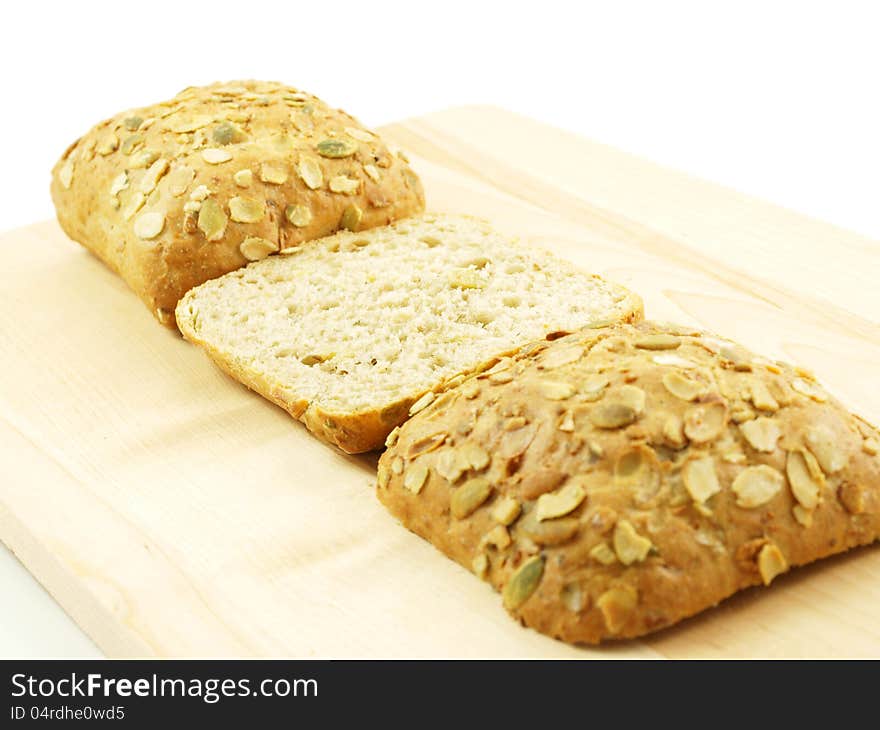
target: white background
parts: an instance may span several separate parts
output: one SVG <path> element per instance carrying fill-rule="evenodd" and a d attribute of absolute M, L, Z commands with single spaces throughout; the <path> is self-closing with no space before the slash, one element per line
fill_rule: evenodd
<path fill-rule="evenodd" d="M 880 239 L 877 171 L 880 165 L 880 50 L 877 2 L 629 2 L 625 1 L 496 3 L 343 1 L 231 2 L 31 2 L 5 4 L 0 41 L 2 170 L 0 174 L 0 232 L 52 216 L 48 171 L 65 147 L 92 124 L 125 108 L 165 99 L 187 86 L 233 78 L 278 79 L 308 90 L 374 125 L 461 104 L 496 104 Z M 94 654 L 98 652 L 9 554 L 0 550 L 0 656 Z"/>

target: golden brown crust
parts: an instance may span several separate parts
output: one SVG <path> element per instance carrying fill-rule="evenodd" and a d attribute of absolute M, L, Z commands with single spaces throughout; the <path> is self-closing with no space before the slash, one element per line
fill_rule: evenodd
<path fill-rule="evenodd" d="M 174 307 L 183 294 L 194 286 L 245 265 L 250 260 L 330 234 L 345 226 L 357 230 L 384 225 L 424 209 L 422 185 L 401 154 L 392 153 L 382 140 L 343 111 L 332 109 L 315 97 L 278 83 L 243 81 L 188 88 L 169 101 L 122 113 L 101 123 L 68 148 L 53 170 L 51 190 L 59 221 L 68 236 L 87 247 L 124 278 L 162 323 L 174 327 Z"/>
<path fill-rule="evenodd" d="M 846 411 L 804 371 L 757 357 L 733 343 L 693 330 L 643 323 L 575 333 L 549 344 L 539 342 L 452 389 L 393 433 L 379 464 L 379 498 L 402 523 L 502 591 L 506 608 L 527 625 L 572 643 L 642 635 L 691 616 L 747 586 L 769 582 L 782 571 L 875 540 L 880 534 L 880 437 L 876 429 Z"/>

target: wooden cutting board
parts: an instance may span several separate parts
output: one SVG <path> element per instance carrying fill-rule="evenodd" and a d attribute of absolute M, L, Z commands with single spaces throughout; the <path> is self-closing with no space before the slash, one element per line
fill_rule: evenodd
<path fill-rule="evenodd" d="M 158 325 L 119 279 L 47 221 L 0 237 L 0 351 L 4 356 L 0 394 L 0 537 L 109 656 L 252 655 L 366 657 L 880 656 L 880 548 L 865 548 L 786 575 L 768 589 L 751 589 L 692 620 L 647 639 L 596 648 L 573 648 L 520 627 L 506 616 L 495 592 L 395 523 L 371 492 L 375 457 L 348 457 L 318 442 L 283 412 L 221 374 L 198 349 Z M 425 183 L 432 209 L 479 214 L 641 293 L 649 316 L 715 329 L 763 353 L 807 366 L 855 410 L 880 422 L 879 243 L 496 109 L 463 107 L 390 126 L 384 131 L 408 150 Z"/>

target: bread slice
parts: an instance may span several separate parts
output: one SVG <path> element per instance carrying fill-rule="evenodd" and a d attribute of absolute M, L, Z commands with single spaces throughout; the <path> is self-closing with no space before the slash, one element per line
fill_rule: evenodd
<path fill-rule="evenodd" d="M 486 222 L 468 217 L 427 215 L 361 233 L 344 232 L 253 264 L 196 287 L 181 300 L 175 314 L 184 337 L 202 346 L 223 369 L 303 422 L 313 433 L 351 454 L 381 448 L 388 433 L 458 374 L 483 369 L 530 340 L 555 337 L 578 328 L 641 319 L 642 301 L 627 289 L 586 273 L 548 253 L 533 249 L 494 231 Z"/>

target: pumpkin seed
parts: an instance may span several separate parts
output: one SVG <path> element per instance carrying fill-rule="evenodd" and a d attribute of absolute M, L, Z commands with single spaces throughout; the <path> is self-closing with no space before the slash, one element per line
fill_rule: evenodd
<path fill-rule="evenodd" d="M 360 223 L 362 216 L 362 211 L 356 204 L 351 204 L 345 208 L 341 217 L 340 224 L 341 228 L 352 231 L 355 231 Z"/>
<path fill-rule="evenodd" d="M 245 223 L 253 223 L 261 221 L 266 213 L 266 209 L 264 201 L 252 198 L 236 196 L 229 200 L 230 217 L 233 221 Z"/>
<path fill-rule="evenodd" d="M 358 145 L 354 140 L 342 138 L 329 138 L 323 140 L 316 145 L 316 150 L 321 156 L 329 158 L 344 158 L 352 155 L 358 150 Z"/>
<path fill-rule="evenodd" d="M 507 610 L 514 611 L 518 609 L 528 600 L 538 587 L 543 575 L 545 560 L 544 556 L 538 555 L 525 561 L 513 574 L 503 589 L 503 604 Z"/>
<path fill-rule="evenodd" d="M 207 198 L 202 204 L 199 212 L 197 225 L 204 235 L 207 241 L 218 241 L 224 236 L 228 220 L 226 215 L 220 205 L 212 198 Z"/>
<path fill-rule="evenodd" d="M 493 485 L 484 477 L 475 477 L 467 481 L 453 492 L 450 502 L 451 514 L 457 519 L 463 519 L 470 515 L 488 499 L 493 490 Z"/>
<path fill-rule="evenodd" d="M 748 467 L 738 474 L 732 484 L 732 489 L 737 498 L 736 504 L 741 507 L 749 509 L 763 505 L 773 499 L 781 489 L 784 483 L 784 477 L 779 471 L 767 465 L 761 465 Z"/>

